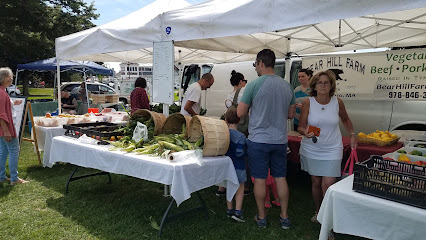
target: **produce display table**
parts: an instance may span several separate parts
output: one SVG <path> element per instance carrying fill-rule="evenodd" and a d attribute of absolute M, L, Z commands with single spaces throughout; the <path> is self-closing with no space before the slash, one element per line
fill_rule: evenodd
<path fill-rule="evenodd" d="M 389 146 L 384 146 L 384 147 L 362 143 L 358 143 L 357 150 L 358 160 L 361 162 L 369 159 L 370 155 L 379 155 L 381 156 L 387 153 L 393 152 L 402 147 L 404 143 L 398 142 L 394 144 Z M 287 156 L 288 161 L 299 164 L 300 162 L 299 150 L 302 137 L 298 136 L 288 136 L 288 146 L 291 152 Z M 350 137 L 344 136 L 342 138 L 344 150 L 343 148 L 343 164 L 349 158 L 351 150 L 350 143 Z"/>
<path fill-rule="evenodd" d="M 39 151 L 44 151 L 43 162 L 44 163 L 42 163 L 44 167 L 51 167 L 54 165 L 50 163 L 49 164 L 50 153 L 52 141 L 53 137 L 60 136 L 64 135 L 65 131 L 62 126 L 58 127 L 49 127 L 35 126 L 36 136 L 37 136 L 37 140 Z"/>
<path fill-rule="evenodd" d="M 82 167 L 92 168 L 110 173 L 122 174 L 171 186 L 170 192 L 172 199 L 160 225 L 160 234 L 168 213 L 175 202 L 179 206 L 184 201 L 190 198 L 191 194 L 203 189 L 214 185 L 223 183 L 227 190 L 226 199 L 231 200 L 237 191 L 239 184 L 232 161 L 229 157 L 225 156 L 211 157 L 202 158 L 204 162 L 201 166 L 194 162 L 188 161 L 172 162 L 166 159 L 144 155 L 139 155 L 117 151 L 108 151 L 109 146 L 95 145 L 81 143 L 76 139 L 64 136 L 60 136 L 53 138 L 49 162 L 51 164 L 58 162 L 64 162 L 73 164 Z M 196 195 L 200 198 L 202 204 L 205 208 L 204 202 L 199 194 Z"/>
<path fill-rule="evenodd" d="M 318 214 L 318 221 L 322 224 L 319 239 L 326 240 L 331 229 L 335 232 L 363 237 L 371 239 L 396 240 L 400 240 L 425 239 L 426 233 L 426 210 L 356 192 L 352 190 L 354 177 L 352 175 L 332 185 L 327 191 Z"/>

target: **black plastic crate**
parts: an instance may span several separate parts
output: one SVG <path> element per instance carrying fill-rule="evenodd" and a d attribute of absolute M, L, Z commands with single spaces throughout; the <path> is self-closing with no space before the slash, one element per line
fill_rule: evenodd
<path fill-rule="evenodd" d="M 123 136 L 123 132 L 115 132 L 114 130 L 118 129 L 120 126 L 116 124 L 107 122 L 97 122 L 95 123 L 86 123 L 74 124 L 64 125 L 63 128 L 66 129 L 65 135 L 77 138 L 84 134 L 85 134 L 90 137 L 95 137 L 93 138 L 99 137 L 100 140 L 109 140 L 112 136 L 116 137 L 119 136 Z"/>
<path fill-rule="evenodd" d="M 371 156 L 369 159 L 361 163 L 356 163 L 354 166 L 354 175 L 353 190 L 362 193 L 386 199 L 421 208 L 426 209 L 426 167 L 383 159 L 381 156 Z"/>

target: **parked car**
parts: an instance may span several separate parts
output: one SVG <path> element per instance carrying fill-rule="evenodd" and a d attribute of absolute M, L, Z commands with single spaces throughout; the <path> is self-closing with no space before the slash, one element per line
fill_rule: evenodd
<path fill-rule="evenodd" d="M 10 85 L 10 86 L 6 88 L 6 92 L 11 96 L 21 95 L 21 93 L 18 87 L 13 84 Z"/>
<path fill-rule="evenodd" d="M 99 83 L 86 83 L 88 91 L 91 93 L 96 94 L 116 94 L 116 93 L 115 89 L 112 88 L 105 84 Z M 71 92 L 74 88 L 79 87 L 80 87 L 81 83 L 79 82 L 66 82 L 68 83 L 63 83 L 61 86 L 61 91 L 64 91 Z"/>

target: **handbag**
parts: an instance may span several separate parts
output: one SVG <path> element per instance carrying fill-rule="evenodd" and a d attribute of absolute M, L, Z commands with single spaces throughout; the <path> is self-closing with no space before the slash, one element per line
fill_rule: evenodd
<path fill-rule="evenodd" d="M 352 148 L 350 155 L 346 163 L 343 171 L 342 172 L 342 178 L 344 178 L 348 176 L 353 174 L 354 163 L 356 162 L 360 162 L 358 160 L 356 149 L 357 148 Z M 348 167 L 348 173 L 345 173 L 345 172 Z"/>
<path fill-rule="evenodd" d="M 247 116 L 240 118 L 240 121 L 237 127 L 237 130 L 242 133 L 247 137 L 248 135 L 249 117 Z M 238 107 L 238 98 L 241 88 L 238 88 L 235 93 L 234 96 L 232 106 L 236 108 Z M 222 114 L 221 119 L 224 120 L 225 120 L 225 115 L 226 111 Z"/>

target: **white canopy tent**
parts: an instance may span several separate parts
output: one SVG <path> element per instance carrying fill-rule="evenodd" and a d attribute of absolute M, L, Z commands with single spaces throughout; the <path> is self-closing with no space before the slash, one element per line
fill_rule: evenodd
<path fill-rule="evenodd" d="M 289 0 L 242 0 L 236 1 L 215 0 L 167 12 L 136 28 L 117 23 L 133 14 L 105 25 L 56 39 L 56 52 L 58 58 L 79 60 L 137 62 L 152 62 L 152 42 L 173 40 L 177 51 L 181 51 L 181 62 L 229 62 L 253 60 L 256 53 L 264 48 L 272 48 L 278 57 L 284 57 L 289 53 L 306 54 L 372 48 L 426 45 L 426 1 L 422 0 L 319 0 L 300 0 L 296 2 Z M 152 5 L 170 1 L 159 0 L 139 11 L 147 9 Z M 165 33 L 167 26 L 171 28 L 170 34 Z"/>

